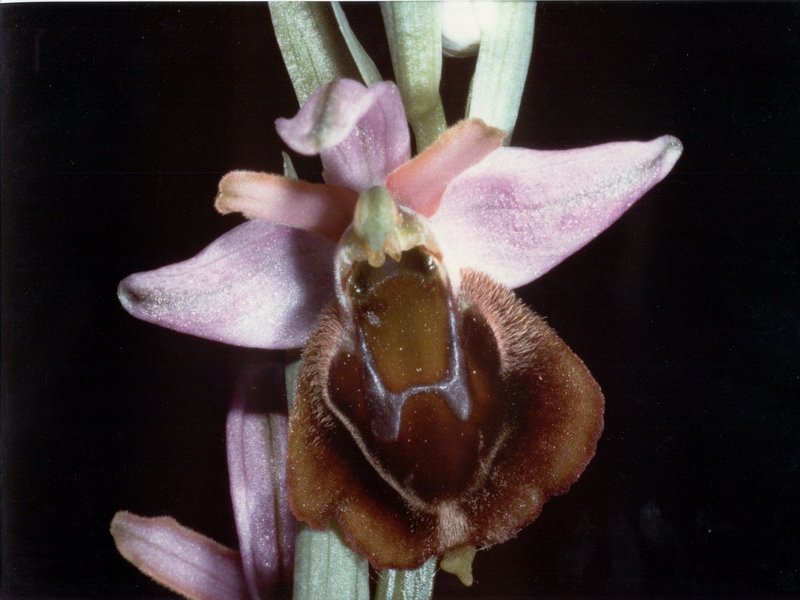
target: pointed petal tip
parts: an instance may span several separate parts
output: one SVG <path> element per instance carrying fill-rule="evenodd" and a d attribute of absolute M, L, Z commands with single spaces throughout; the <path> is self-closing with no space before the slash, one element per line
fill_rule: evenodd
<path fill-rule="evenodd" d="M 113 518 L 110 530 L 117 548 L 121 555 L 144 573 L 162 585 L 192 600 L 240 600 L 247 597 L 239 553 L 185 527 L 170 517 L 142 517 L 126 511 L 118 511 Z"/>
<path fill-rule="evenodd" d="M 657 139 L 664 141 L 666 146 L 671 150 L 676 151 L 679 156 L 683 149 L 683 145 L 681 141 L 676 137 L 670 134 L 666 134 Z"/>
<path fill-rule="evenodd" d="M 658 139 L 663 141 L 665 145 L 664 156 L 665 175 L 670 171 L 682 154 L 684 148 L 682 142 L 677 137 L 670 135 L 665 135 Z"/>
<path fill-rule="evenodd" d="M 118 297 L 124 309 L 138 319 L 181 332 L 216 341 L 246 347 L 277 349 L 302 346 L 313 327 L 317 315 L 332 293 L 331 272 L 335 243 L 317 234 L 256 220 L 240 225 L 222 236 L 193 258 L 152 271 L 136 273 L 123 279 L 118 288 Z"/>
<path fill-rule="evenodd" d="M 120 532 L 123 527 L 125 522 L 133 514 L 127 511 L 117 511 L 114 515 L 111 522 L 110 529 L 111 534 L 116 538 L 116 535 Z"/>
<path fill-rule="evenodd" d="M 682 154 L 683 146 L 675 136 L 665 135 L 648 141 L 615 142 L 589 147 L 558 151 L 542 151 L 517 148 L 500 148 L 450 183 L 432 220 L 437 225 L 444 245 L 454 251 L 462 264 L 485 272 L 509 287 L 521 286 L 540 276 L 600 234 L 651 188 L 666 177 Z"/>
<path fill-rule="evenodd" d="M 452 574 L 457 576 L 463 585 L 470 586 L 474 583 L 473 572 L 473 562 L 477 552 L 477 548 L 470 545 L 466 545 L 458 547 L 447 552 L 442 557 L 440 563 L 441 569 Z"/>
<path fill-rule="evenodd" d="M 231 191 L 236 190 L 240 181 L 253 173 L 252 171 L 239 170 L 226 173 L 221 179 L 218 185 L 218 191 L 214 201 L 214 207 L 220 214 L 224 215 L 241 211 L 236 208 L 236 201 L 237 195 Z"/>
<path fill-rule="evenodd" d="M 629 207 L 654 186 L 663 180 L 671 171 L 683 153 L 683 145 L 677 137 L 667 134 L 647 142 L 638 143 L 642 148 L 639 155 L 641 162 L 639 166 L 641 179 L 639 192 L 630 196 Z"/>
<path fill-rule="evenodd" d="M 118 285 L 117 290 L 117 295 L 121 305 L 128 313 L 137 318 L 142 318 L 140 308 L 147 300 L 147 291 L 138 289 L 136 285 L 136 274 L 132 274 L 123 279 Z"/>

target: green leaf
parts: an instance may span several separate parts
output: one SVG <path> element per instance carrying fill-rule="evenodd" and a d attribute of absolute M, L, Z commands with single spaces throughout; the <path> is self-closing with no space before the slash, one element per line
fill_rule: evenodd
<path fill-rule="evenodd" d="M 381 8 L 390 49 L 396 82 L 401 92 L 408 119 L 415 134 L 418 152 L 433 143 L 446 128 L 445 116 L 439 90 L 442 60 L 441 35 L 441 15 L 439 2 L 381 2 Z"/>
<path fill-rule="evenodd" d="M 335 79 L 346 78 L 360 80 L 359 72 L 340 31 L 330 4 L 321 2 L 269 2 L 270 10 L 276 37 L 297 96 L 301 105 L 320 86 Z"/>
<path fill-rule="evenodd" d="M 505 143 L 509 142 L 517 117 L 530 61 L 533 40 L 536 2 L 498 2 L 494 5 L 497 11 L 493 26 L 482 30 L 480 46 L 476 67 L 471 86 L 467 112 L 468 118 L 480 118 L 489 125 L 507 132 Z"/>
<path fill-rule="evenodd" d="M 333 11 L 341 33 L 346 42 L 352 57 L 356 64 L 360 73 L 364 83 L 368 86 L 383 80 L 376 66 L 356 37 L 350 26 L 345 14 L 339 2 L 332 2 Z"/>
<path fill-rule="evenodd" d="M 296 170 L 290 157 L 285 151 L 282 151 L 284 175 L 287 179 L 298 180 L 298 176 Z M 288 366 L 287 368 L 287 374 L 288 372 Z"/>

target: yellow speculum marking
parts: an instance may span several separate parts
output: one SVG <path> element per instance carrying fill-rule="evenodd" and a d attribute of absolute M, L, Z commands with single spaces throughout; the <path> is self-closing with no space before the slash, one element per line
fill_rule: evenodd
<path fill-rule="evenodd" d="M 392 259 L 379 267 L 357 267 L 353 276 L 351 292 L 358 308 L 356 316 L 367 346 L 387 391 L 399 393 L 412 386 L 429 385 L 442 381 L 448 374 L 450 337 L 447 292 L 430 257 L 418 247 L 404 253 L 398 263 Z"/>

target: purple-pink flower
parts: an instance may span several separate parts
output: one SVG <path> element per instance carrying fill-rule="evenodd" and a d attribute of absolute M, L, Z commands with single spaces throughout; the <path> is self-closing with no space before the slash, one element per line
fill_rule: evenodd
<path fill-rule="evenodd" d="M 409 130 L 397 87 L 388 81 L 367 87 L 349 79 L 322 85 L 292 119 L 278 119 L 276 129 L 288 146 L 301 154 L 321 156 L 325 183 L 310 183 L 279 175 L 239 171 L 223 177 L 215 205 L 221 213 L 240 212 L 249 218 L 185 262 L 129 276 L 118 287 L 123 307 L 138 318 L 183 332 L 236 345 L 265 348 L 294 348 L 307 344 L 326 305 L 340 306 L 327 311 L 307 348 L 300 379 L 299 408 L 292 414 L 294 509 L 315 527 L 325 527 L 331 517 L 339 521 L 349 542 L 377 567 L 411 568 L 431 557 L 459 548 L 501 542 L 534 518 L 548 496 L 565 491 L 578 477 L 593 454 L 602 426 L 602 393 L 581 362 L 541 320 L 515 301 L 508 290 L 536 279 L 597 236 L 673 168 L 683 148 L 672 135 L 645 142 L 621 142 L 565 151 L 543 151 L 503 147 L 504 133 L 474 118 L 456 124 L 419 155 L 411 159 Z M 436 245 L 413 244 L 440 276 L 433 304 L 453 324 L 438 350 L 472 340 L 459 367 L 475 389 L 480 414 L 473 420 L 469 401 L 453 400 L 446 410 L 416 403 L 414 411 L 441 411 L 426 422 L 403 424 L 436 436 L 431 423 L 437 419 L 469 441 L 479 463 L 472 469 L 460 451 L 437 441 L 428 447 L 449 454 L 461 472 L 457 493 L 438 490 L 434 472 L 406 469 L 404 454 L 417 452 L 417 463 L 427 456 L 410 437 L 401 450 L 385 450 L 398 438 L 399 416 L 388 426 L 359 412 L 348 413 L 346 392 L 362 371 L 334 355 L 363 342 L 343 283 L 357 269 L 342 273 L 343 235 L 351 229 L 357 201 L 376 186 L 386 190 L 408 218 L 436 238 Z M 237 556 L 165 519 L 147 520 L 124 513 L 114 521 L 121 552 L 146 572 L 152 562 L 180 571 L 188 563 L 190 573 L 224 573 L 231 598 L 244 581 L 252 598 L 274 579 L 276 555 L 274 524 L 287 522 L 277 472 L 283 470 L 283 444 L 276 451 L 247 431 L 247 415 L 234 412 L 229 420 L 229 461 L 241 548 Z M 285 422 L 269 419 L 256 427 L 275 429 L 268 440 L 284 440 Z M 330 399 L 327 377 L 339 368 L 339 396 Z M 494 398 L 513 388 L 513 399 L 492 414 Z M 263 512 L 278 494 L 280 515 L 261 519 Z M 483 338 L 490 339 L 487 363 L 479 366 Z M 324 489 L 324 495 L 297 497 L 298 490 Z M 327 479 L 324 462 L 330 459 L 338 472 Z M 492 494 L 520 508 L 509 513 Z M 427 324 L 425 310 L 408 309 Z M 457 364 L 448 349 L 444 366 Z M 418 393 L 427 402 L 439 392 Z M 268 549 L 257 545 L 262 538 L 270 540 Z M 353 488 L 377 486 L 367 493 Z M 392 358 L 394 349 L 380 349 Z"/>
<path fill-rule="evenodd" d="M 351 221 L 357 195 L 373 185 L 385 185 L 400 204 L 428 218 L 453 269 L 472 268 L 507 286 L 516 288 L 537 278 L 597 236 L 670 171 L 683 149 L 678 139 L 667 135 L 648 142 L 620 142 L 564 151 L 546 151 L 501 147 L 503 133 L 476 120 L 463 121 L 449 130 L 433 145 L 410 161 L 409 131 L 399 93 L 393 82 L 382 82 L 367 88 L 352 80 L 339 80 L 321 87 L 292 120 L 279 119 L 276 124 L 279 135 L 296 152 L 321 155 L 325 184 L 316 184 L 263 173 L 233 172 L 221 180 L 217 206 L 223 212 L 241 212 L 252 219 L 228 232 L 190 260 L 126 277 L 119 286 L 120 303 L 135 317 L 175 330 L 235 345 L 265 348 L 298 348 L 306 342 L 323 307 L 334 297 L 333 260 L 338 239 Z"/>

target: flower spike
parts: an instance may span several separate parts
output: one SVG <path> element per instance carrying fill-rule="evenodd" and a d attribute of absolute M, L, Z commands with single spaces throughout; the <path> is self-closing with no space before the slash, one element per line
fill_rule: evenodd
<path fill-rule="evenodd" d="M 287 487 L 293 514 L 316 529 L 337 521 L 348 543 L 378 568 L 414 569 L 434 557 L 446 557 L 444 565 L 469 582 L 473 549 L 503 542 L 536 517 L 547 498 L 566 491 L 592 458 L 603 421 L 603 396 L 587 368 L 540 318 L 521 304 L 507 287 L 529 283 L 599 234 L 672 169 L 681 152 L 680 142 L 669 135 L 647 142 L 624 142 L 566 151 L 541 151 L 499 147 L 504 133 L 472 118 L 457 125 L 419 156 L 409 162 L 409 136 L 396 88 L 388 82 L 366 87 L 354 81 L 336 81 L 317 90 L 294 118 L 277 122 L 282 136 L 295 150 L 322 155 L 327 183 L 312 185 L 273 175 L 234 173 L 222 181 L 218 207 L 253 217 L 189 261 L 127 278 L 120 286 L 121 301 L 132 314 L 173 328 L 232 343 L 273 348 L 306 345 L 289 427 Z M 261 555 L 247 504 L 235 500 L 243 539 L 249 585 L 259 590 L 255 556 Z M 245 453 L 234 453 L 247 442 L 233 444 L 231 470 L 243 491 L 256 481 Z M 231 413 L 232 439 L 249 440 L 247 416 Z M 330 241 L 346 226 L 337 246 Z"/>

